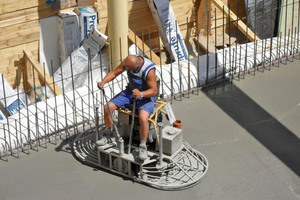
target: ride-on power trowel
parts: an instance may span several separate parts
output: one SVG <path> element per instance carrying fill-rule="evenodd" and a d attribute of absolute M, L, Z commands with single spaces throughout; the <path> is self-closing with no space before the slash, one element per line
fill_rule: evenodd
<path fill-rule="evenodd" d="M 135 104 L 130 107 L 118 110 L 118 119 L 113 121 L 113 133 L 115 137 L 114 141 L 103 146 L 97 145 L 97 142 L 103 134 L 105 128 L 103 124 L 99 125 L 98 108 L 96 108 L 95 125 L 91 128 L 78 133 L 73 145 L 73 149 L 76 156 L 83 163 L 94 167 L 101 168 L 150 186 L 164 190 L 178 190 L 188 188 L 200 182 L 207 172 L 208 166 L 208 161 L 204 155 L 190 146 L 183 138 L 183 129 L 163 124 L 163 114 L 168 120 L 172 112 L 171 106 L 167 102 L 156 100 L 154 113 L 149 118 L 149 133 L 147 146 L 148 152 L 148 158 L 145 160 L 139 160 L 139 122 L 138 117 L 135 111 Z M 103 91 L 104 98 L 108 104 L 107 98 Z M 112 119 L 113 116 L 110 109 Z"/>

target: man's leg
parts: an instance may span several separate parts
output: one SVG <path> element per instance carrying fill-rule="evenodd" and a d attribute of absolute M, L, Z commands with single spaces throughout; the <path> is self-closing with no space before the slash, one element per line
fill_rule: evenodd
<path fill-rule="evenodd" d="M 139 147 L 140 149 L 139 158 L 142 160 L 146 160 L 148 156 L 147 153 L 146 141 L 147 141 L 149 129 L 149 122 L 148 124 L 149 113 L 146 111 L 141 109 L 139 110 L 139 114 L 140 132 L 140 139 L 141 139 Z"/>
<path fill-rule="evenodd" d="M 107 129 L 111 129 L 113 124 L 112 118 L 110 114 L 109 107 L 108 109 L 108 105 L 107 103 L 104 107 L 104 116 L 105 128 Z M 110 107 L 112 112 L 113 112 L 118 108 L 114 103 L 110 102 L 109 101 L 109 105 Z"/>
<path fill-rule="evenodd" d="M 111 131 L 113 123 L 112 118 L 110 114 L 109 108 L 107 103 L 104 107 L 104 115 L 105 129 L 103 137 L 98 141 L 97 142 L 98 145 L 102 146 L 112 142 L 113 136 L 112 131 Z M 114 103 L 110 102 L 109 101 L 109 105 L 110 107 L 112 112 L 113 112 L 118 108 Z"/>
<path fill-rule="evenodd" d="M 139 111 L 139 115 L 140 131 L 140 137 L 141 141 L 146 141 L 148 136 L 149 128 L 148 117 L 149 119 L 149 113 L 147 111 L 140 109 Z"/>

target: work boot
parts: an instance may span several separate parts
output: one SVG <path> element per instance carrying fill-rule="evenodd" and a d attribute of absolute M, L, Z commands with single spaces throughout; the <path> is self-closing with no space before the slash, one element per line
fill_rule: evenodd
<path fill-rule="evenodd" d="M 108 135 L 104 135 L 101 139 L 96 142 L 97 145 L 99 146 L 103 146 L 107 144 L 113 143 L 114 142 L 114 138 L 112 134 Z"/>
<path fill-rule="evenodd" d="M 107 144 L 108 143 L 112 143 L 114 139 L 113 134 L 111 130 L 112 129 L 105 129 L 104 134 L 102 138 L 100 140 L 96 141 L 96 144 L 99 146 L 103 146 Z"/>
<path fill-rule="evenodd" d="M 147 151 L 147 147 L 144 145 L 140 145 L 139 148 L 139 159 L 142 160 L 146 160 L 148 157 Z"/>

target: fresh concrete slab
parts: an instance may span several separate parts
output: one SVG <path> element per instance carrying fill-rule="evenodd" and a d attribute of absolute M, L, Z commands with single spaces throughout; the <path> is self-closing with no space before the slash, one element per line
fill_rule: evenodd
<path fill-rule="evenodd" d="M 30 155 L 22 154 L 21 158 L 17 159 L 9 157 L 9 162 L 0 162 L 0 199 L 6 200 L 21 199 L 39 200 L 56 199 L 80 199 L 144 199 L 174 199 L 237 200 L 244 199 L 255 200 L 259 199 L 270 200 L 280 200 L 284 199 L 295 200 L 300 199 L 300 181 L 299 177 L 300 161 L 299 151 L 300 125 L 299 121 L 300 115 L 300 60 L 284 65 L 250 75 L 246 75 L 245 79 L 234 79 L 231 84 L 223 84 L 199 91 L 198 95 L 194 94 L 172 101 L 172 106 L 177 119 L 182 120 L 183 135 L 185 140 L 208 158 L 209 164 L 208 174 L 199 184 L 189 189 L 171 192 L 159 190 L 124 179 L 111 173 L 84 165 L 77 161 L 72 155 L 70 146 L 71 140 L 59 141 L 58 145 L 49 144 L 47 149 L 39 147 L 39 152 L 30 151 Z"/>

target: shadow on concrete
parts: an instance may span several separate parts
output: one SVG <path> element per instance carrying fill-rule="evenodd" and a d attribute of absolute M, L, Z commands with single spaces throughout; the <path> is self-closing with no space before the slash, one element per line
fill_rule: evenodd
<path fill-rule="evenodd" d="M 76 135 L 74 135 L 70 137 L 63 140 L 62 139 L 60 143 L 55 149 L 55 151 L 58 152 L 63 152 L 68 153 L 74 155 L 72 149 L 73 142 L 75 139 Z"/>
<path fill-rule="evenodd" d="M 218 87 L 204 89 L 204 93 L 227 114 L 244 128 L 255 138 L 279 159 L 284 163 L 295 173 L 300 177 L 300 139 L 292 132 L 271 115 L 236 86 L 230 83 L 225 83 L 227 84 L 216 86 Z"/>

